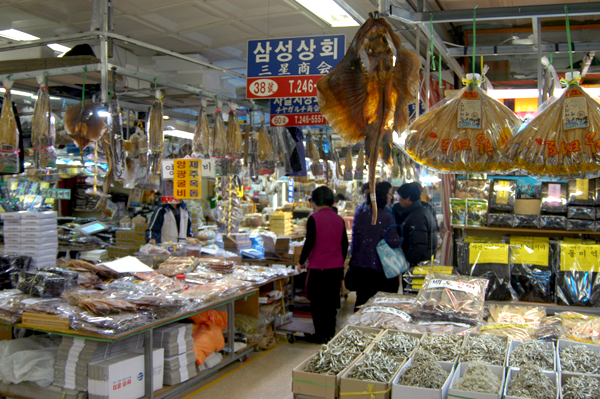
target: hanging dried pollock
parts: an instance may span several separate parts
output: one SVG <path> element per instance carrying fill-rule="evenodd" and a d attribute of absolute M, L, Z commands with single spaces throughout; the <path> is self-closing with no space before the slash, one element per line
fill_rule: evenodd
<path fill-rule="evenodd" d="M 202 105 L 199 113 L 196 126 L 194 131 L 193 144 L 193 150 L 194 156 L 205 159 L 210 157 L 213 149 L 212 136 L 210 130 L 206 113 L 204 105 L 203 107 Z"/>
<path fill-rule="evenodd" d="M 158 89 L 156 92 L 155 100 L 151 107 L 148 120 L 148 176 L 159 175 L 161 171 L 160 168 L 161 158 L 162 160 L 164 122 L 163 113 L 162 92 Z"/>
<path fill-rule="evenodd" d="M 509 159 L 518 167 L 531 173 L 549 175 L 570 175 L 597 170 L 600 165 L 600 102 L 585 92 L 576 81 L 571 81 L 562 96 L 553 102 L 549 101 L 543 106 L 543 110 L 531 121 L 522 128 L 505 146 Z"/>
<path fill-rule="evenodd" d="M 240 158 L 242 155 L 242 140 L 241 131 L 236 113 L 236 107 L 234 104 L 230 104 L 230 111 L 228 114 L 227 144 L 227 154 L 228 156 Z"/>
<path fill-rule="evenodd" d="M 504 171 L 516 168 L 503 152 L 503 147 L 520 126 L 521 122 L 514 113 L 500 102 L 490 97 L 473 81 L 464 81 L 467 85 L 456 94 L 444 100 L 443 104 L 431 110 L 410 125 L 406 141 L 406 151 L 418 162 L 443 171 L 474 172 Z"/>
<path fill-rule="evenodd" d="M 222 112 L 217 103 L 217 106 L 215 114 L 215 120 L 213 128 L 213 143 L 214 143 L 212 156 L 217 158 L 221 158 L 225 157 L 227 150 L 227 131 L 226 131 L 223 119 Z"/>
<path fill-rule="evenodd" d="M 38 82 L 40 85 L 37 95 L 32 123 L 31 138 L 34 149 L 34 164 L 36 170 L 55 167 L 57 156 L 54 146 L 55 142 L 55 131 L 54 118 L 52 117 L 51 104 L 45 74 L 38 75 Z"/>

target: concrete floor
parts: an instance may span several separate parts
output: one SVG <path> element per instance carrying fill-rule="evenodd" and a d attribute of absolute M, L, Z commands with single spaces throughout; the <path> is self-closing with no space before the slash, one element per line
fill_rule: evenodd
<path fill-rule="evenodd" d="M 298 340 L 293 344 L 288 343 L 286 335 L 279 335 L 280 340 L 278 346 L 267 351 L 252 352 L 245 363 L 236 362 L 226 367 L 214 376 L 206 380 L 183 395 L 179 399 L 216 399 L 225 398 L 248 399 L 266 398 L 273 399 L 292 399 L 293 395 L 291 391 L 292 377 L 291 370 L 319 350 L 320 345 Z M 338 331 L 342 326 L 353 312 L 355 298 L 353 293 L 348 296 L 347 301 L 343 302 L 337 318 Z"/>

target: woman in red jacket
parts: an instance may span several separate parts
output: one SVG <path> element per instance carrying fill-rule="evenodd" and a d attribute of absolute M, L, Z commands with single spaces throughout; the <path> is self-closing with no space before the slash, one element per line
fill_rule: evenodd
<path fill-rule="evenodd" d="M 334 197 L 332 190 L 324 186 L 315 189 L 311 194 L 311 206 L 314 212 L 308 217 L 306 238 L 299 262 L 298 269 L 308 261 L 307 267 L 308 271 L 306 287 L 307 291 L 307 296 L 311 303 L 311 312 L 315 329 L 315 335 L 306 338 L 310 341 L 320 343 L 327 343 L 335 334 L 337 309 L 340 305 L 340 293 L 341 285 L 344 275 L 344 263 L 348 248 L 348 241 L 344 221 L 332 208 Z"/>

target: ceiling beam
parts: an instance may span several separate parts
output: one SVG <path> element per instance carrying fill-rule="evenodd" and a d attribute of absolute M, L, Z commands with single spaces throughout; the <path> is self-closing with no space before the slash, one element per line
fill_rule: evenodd
<path fill-rule="evenodd" d="M 501 46 L 476 46 L 476 56 L 512 55 L 538 54 L 538 49 L 533 45 L 503 45 Z M 545 54 L 552 53 L 556 54 L 563 53 L 568 53 L 568 43 L 541 44 L 541 52 Z M 573 52 L 591 52 L 600 51 L 600 43 L 588 42 L 590 43 L 572 43 L 572 48 Z M 456 47 L 448 49 L 450 57 L 460 57 L 471 56 L 473 51 L 473 47 L 467 46 L 462 47 Z"/>

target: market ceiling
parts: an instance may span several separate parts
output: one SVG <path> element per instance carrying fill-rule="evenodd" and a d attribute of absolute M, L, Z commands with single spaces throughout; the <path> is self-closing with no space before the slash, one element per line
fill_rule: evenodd
<path fill-rule="evenodd" d="M 349 44 L 358 27 L 333 28 L 293 0 L 211 0 L 199 1 L 169 0 L 114 0 L 114 32 L 135 39 L 181 53 L 240 74 L 245 74 L 247 40 L 257 39 L 332 34 L 345 34 Z M 531 19 L 481 20 L 477 26 L 477 44 L 491 68 L 489 75 L 497 85 L 514 86 L 521 84 L 534 86 L 537 75 L 538 56 Z M 14 28 L 41 38 L 74 34 L 89 31 L 93 1 L 53 0 L 4 0 L 0 6 L 0 30 Z M 245 79 L 159 55 L 151 50 L 118 42 L 128 52 L 116 51 L 112 63 L 162 75 L 173 81 L 189 84 L 232 97 L 245 98 Z M 472 23 L 463 19 L 456 22 L 434 24 L 438 36 L 449 48 L 445 64 L 456 62 L 460 65 L 472 49 L 468 47 L 472 42 Z M 572 16 L 572 37 L 576 50 L 574 61 L 578 61 L 600 44 L 600 23 L 596 23 L 596 16 Z M 477 8 L 483 13 L 486 8 L 519 6 L 523 3 L 509 0 L 470 1 L 435 0 L 423 2 L 423 11 L 447 11 Z M 542 27 L 541 38 L 545 51 L 567 42 L 563 17 L 553 16 L 549 18 L 541 18 Z M 417 45 L 417 26 L 395 18 L 392 22 L 402 36 L 405 46 L 414 52 Z M 357 19 L 366 18 L 368 12 L 378 9 L 376 0 L 336 0 L 351 10 Z M 406 15 L 416 12 L 419 0 L 394 0 L 391 4 Z M 554 55 L 554 64 L 560 74 L 568 69 L 568 55 L 563 51 Z M 539 6 L 541 11 L 550 4 L 565 4 L 565 1 L 528 1 L 527 6 Z M 427 34 L 419 34 L 421 55 L 424 59 L 429 46 Z M 588 77 L 588 83 L 595 83 L 593 72 L 600 71 L 593 62 Z M 574 12 L 581 3 L 568 2 Z M 0 39 L 0 45 L 9 41 Z M 5 58 L 0 52 L 0 60 Z"/>

